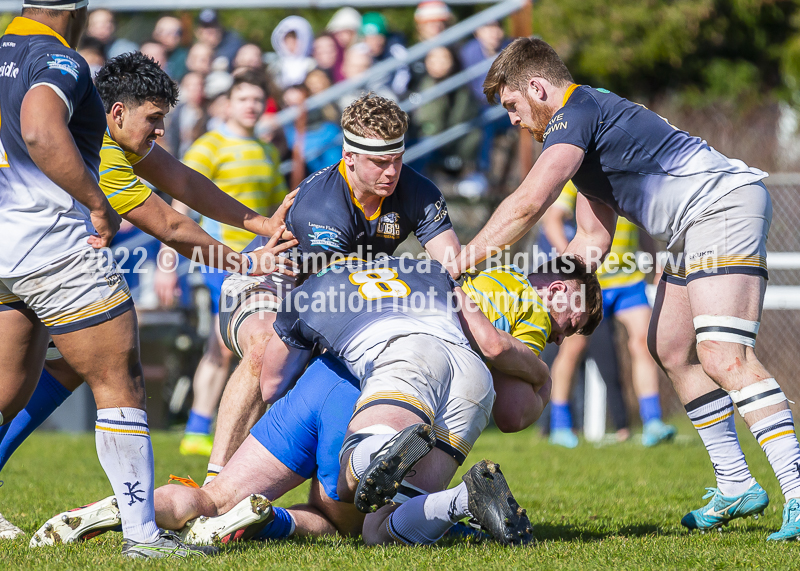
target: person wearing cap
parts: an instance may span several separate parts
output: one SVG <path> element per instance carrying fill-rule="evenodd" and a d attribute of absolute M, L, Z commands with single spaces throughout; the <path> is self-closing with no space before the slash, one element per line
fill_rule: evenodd
<path fill-rule="evenodd" d="M 341 49 L 345 50 L 352 46 L 357 40 L 358 33 L 362 23 L 362 17 L 358 11 L 350 7 L 342 7 L 333 16 L 326 27 L 326 31 L 332 34 Z"/>
<path fill-rule="evenodd" d="M 0 105 L 3 129 L 0 133 L 0 188 L 6 189 L 0 201 L 0 315 L 0 363 L 0 437 L 8 430 L 9 423 L 24 409 L 41 375 L 50 337 L 67 362 L 91 387 L 97 405 L 96 442 L 98 457 L 117 498 L 120 512 L 124 515 L 122 554 L 134 558 L 201 555 L 208 551 L 186 546 L 171 534 L 162 534 L 155 522 L 153 453 L 149 433 L 136 318 L 130 291 L 124 277 L 101 250 L 109 246 L 120 225 L 120 216 L 115 212 L 98 183 L 106 121 L 104 105 L 91 79 L 88 63 L 70 46 L 77 46 L 87 22 L 87 0 L 24 0 L 22 15 L 10 23 L 0 42 L 0 61 L 8 62 L 0 79 Z M 3 535 L 20 533 L 4 525 Z"/>
<path fill-rule="evenodd" d="M 244 43 L 239 34 L 234 31 L 224 29 L 219 21 L 217 12 L 212 9 L 205 9 L 200 13 L 197 24 L 196 35 L 198 41 L 209 46 L 213 51 L 213 58 L 226 58 L 226 67 L 230 67 L 235 58 L 237 51 Z"/>
<path fill-rule="evenodd" d="M 420 41 L 428 41 L 444 31 L 452 20 L 453 15 L 446 3 L 436 0 L 432 0 L 419 3 L 415 11 L 414 17 L 417 33 Z"/>
<path fill-rule="evenodd" d="M 409 118 L 394 101 L 366 93 L 344 110 L 342 120 L 344 142 L 341 161 L 312 174 L 301 183 L 294 203 L 287 216 L 287 228 L 299 241 L 299 251 L 308 264 L 313 265 L 335 255 L 341 256 L 356 253 L 366 259 L 383 253 L 391 255 L 412 232 L 431 257 L 442 263 L 461 248 L 449 218 L 445 200 L 441 192 L 432 182 L 402 163 Z M 209 476 L 213 478 L 231 458 L 266 409 L 259 392 L 259 381 L 266 344 L 274 333 L 273 324 L 280 301 L 292 287 L 293 281 L 285 280 L 279 284 L 259 278 L 239 279 L 233 274 L 223 282 L 220 304 L 220 332 L 227 347 L 243 359 L 228 382 L 220 405 L 214 442 L 209 465 Z M 254 250 L 266 243 L 257 237 L 244 251 Z"/>
<path fill-rule="evenodd" d="M 390 33 L 384 16 L 376 11 L 364 14 L 360 31 L 364 42 L 369 49 L 374 62 L 380 62 L 393 57 L 399 59 L 403 59 L 407 52 L 402 35 Z M 410 79 L 410 72 L 408 67 L 404 66 L 397 69 L 388 79 L 386 84 L 398 97 L 406 93 Z"/>

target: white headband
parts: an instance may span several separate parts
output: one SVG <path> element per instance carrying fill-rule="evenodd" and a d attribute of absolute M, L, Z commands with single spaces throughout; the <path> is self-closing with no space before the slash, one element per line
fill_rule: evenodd
<path fill-rule="evenodd" d="M 377 155 L 396 154 L 405 151 L 404 140 L 404 136 L 389 140 L 383 139 L 366 138 L 354 134 L 344 129 L 343 134 L 344 142 L 343 147 L 345 151 L 358 154 Z"/>
<path fill-rule="evenodd" d="M 37 8 L 55 10 L 74 11 L 82 8 L 88 5 L 88 0 L 27 0 L 23 2 L 22 8 Z"/>

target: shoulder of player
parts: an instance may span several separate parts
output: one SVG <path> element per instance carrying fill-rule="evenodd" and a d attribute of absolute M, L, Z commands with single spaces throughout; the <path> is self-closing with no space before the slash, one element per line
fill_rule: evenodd
<path fill-rule="evenodd" d="M 416 194 L 427 195 L 434 194 L 438 196 L 442 195 L 441 191 L 432 181 L 409 166 L 404 164 L 401 171 L 395 193 L 401 193 L 405 196 L 412 194 Z"/>
<path fill-rule="evenodd" d="M 69 74 L 77 79 L 75 73 L 88 75 L 90 71 L 88 63 L 76 50 L 62 44 L 56 37 L 44 35 L 30 36 L 27 55 L 24 61 L 30 68 L 41 64 L 42 60 L 46 60 L 45 66 L 61 70 L 64 75 Z"/>

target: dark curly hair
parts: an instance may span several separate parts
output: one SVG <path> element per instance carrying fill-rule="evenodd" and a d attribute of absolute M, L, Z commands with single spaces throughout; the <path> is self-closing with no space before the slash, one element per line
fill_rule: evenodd
<path fill-rule="evenodd" d="M 179 90 L 177 85 L 159 66 L 153 59 L 139 52 L 132 52 L 123 54 L 108 60 L 98 72 L 94 80 L 107 114 L 117 101 L 129 106 L 139 106 L 148 101 L 155 103 L 166 103 L 173 108 L 177 103 Z"/>

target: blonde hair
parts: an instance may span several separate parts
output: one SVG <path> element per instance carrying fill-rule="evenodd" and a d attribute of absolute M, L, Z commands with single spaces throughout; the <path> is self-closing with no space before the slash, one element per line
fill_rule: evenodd
<path fill-rule="evenodd" d="M 408 115 L 400 109 L 397 103 L 389 99 L 378 96 L 371 92 L 362 96 L 347 107 L 342 114 L 341 124 L 342 128 L 358 136 L 369 138 L 395 139 L 404 135 L 408 128 Z"/>

